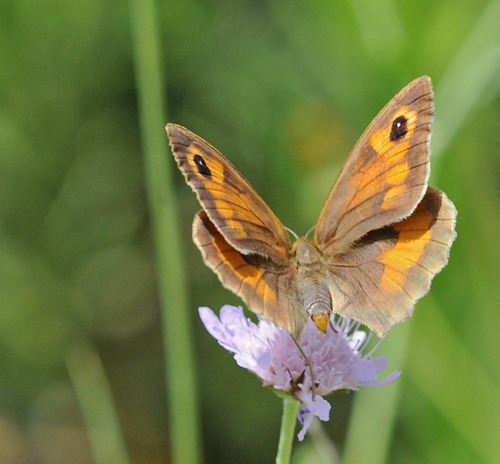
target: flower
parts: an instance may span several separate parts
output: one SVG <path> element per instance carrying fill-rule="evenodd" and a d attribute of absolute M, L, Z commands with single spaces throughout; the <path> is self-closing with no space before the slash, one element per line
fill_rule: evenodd
<path fill-rule="evenodd" d="M 360 324 L 346 318 L 340 317 L 331 320 L 326 333 L 319 332 L 314 321 L 309 320 L 301 334 L 299 343 L 310 364 L 306 360 L 289 333 L 260 315 L 258 325 L 246 318 L 241 307 L 225 305 L 221 309 L 219 319 L 210 308 L 200 307 L 199 312 L 201 319 L 209 333 L 216 339 L 221 346 L 233 353 L 237 364 L 253 372 L 263 380 L 264 386 L 272 387 L 294 397 L 302 403 L 297 416 L 303 427 L 297 437 L 302 441 L 315 415 L 324 422 L 329 419 L 330 405 L 322 396 L 341 390 L 358 390 L 358 386 L 379 386 L 391 382 L 400 376 L 400 372 L 396 371 L 380 382 L 376 380 L 379 373 L 384 370 L 388 362 L 385 356 L 370 357 L 373 349 L 367 354 L 362 355 L 371 337 L 359 329 Z M 310 377 L 312 368 L 314 379 Z"/>

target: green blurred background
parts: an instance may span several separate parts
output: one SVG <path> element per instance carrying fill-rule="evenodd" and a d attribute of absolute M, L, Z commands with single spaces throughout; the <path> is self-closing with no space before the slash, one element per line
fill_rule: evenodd
<path fill-rule="evenodd" d="M 500 463 L 500 345 L 500 248 L 498 242 L 500 217 L 500 1 L 452 0 L 414 2 L 383 0 L 220 1 L 174 0 L 156 3 L 168 114 L 155 128 L 161 133 L 167 120 L 184 125 L 220 149 L 249 180 L 286 226 L 303 235 L 314 222 L 338 171 L 355 142 L 372 118 L 403 86 L 420 75 L 431 75 L 435 86 L 436 116 L 434 127 L 432 184 L 444 190 L 458 208 L 458 237 L 452 249 L 449 266 L 436 278 L 430 295 L 420 302 L 412 320 L 390 333 L 378 352 L 403 357 L 387 463 Z M 169 406 L 166 395 L 154 246 L 144 177 L 129 6 L 126 1 L 0 0 L 0 463 L 95 463 L 89 437 L 106 439 L 108 433 L 122 434 L 129 463 L 169 463 Z M 197 306 L 206 305 L 218 310 L 223 303 L 239 304 L 238 298 L 221 288 L 215 275 L 205 267 L 190 237 L 191 220 L 200 206 L 177 170 L 173 174 L 186 268 L 205 463 L 274 462 L 282 403 L 255 378 L 238 367 L 205 331 L 197 316 Z M 344 449 L 351 408 L 357 394 L 331 396 L 332 412 L 325 431 L 341 453 Z M 108 392 L 114 401 L 107 426 L 92 423 L 92 410 Z M 296 447 L 295 463 L 316 462 L 310 437 Z M 174 169 L 170 152 L 162 153 Z M 369 446 L 360 439 L 356 447 Z"/>

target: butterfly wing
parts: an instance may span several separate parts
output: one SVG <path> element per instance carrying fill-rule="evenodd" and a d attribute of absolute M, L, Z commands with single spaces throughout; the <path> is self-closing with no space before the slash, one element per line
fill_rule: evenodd
<path fill-rule="evenodd" d="M 456 235 L 455 228 L 456 209 L 444 193 L 429 186 L 424 197 L 412 214 L 402 221 L 368 233 L 348 250 L 330 257 L 328 269 L 334 312 L 363 323 L 380 336 L 384 335 L 396 324 L 410 317 L 416 301 L 428 292 L 432 278 L 446 265 L 451 245 Z"/>
<path fill-rule="evenodd" d="M 430 127 L 433 117 L 433 93 L 430 79 L 425 76 L 413 81 L 398 93 L 378 114 L 360 138 L 347 160 L 336 181 L 323 207 L 316 226 L 315 237 L 316 241 L 326 254 L 342 251 L 352 243 L 372 230 L 377 229 L 406 217 L 414 210 L 426 191 L 429 172 L 429 153 Z"/>
<path fill-rule="evenodd" d="M 288 234 L 280 222 L 248 182 L 224 156 L 205 141 L 181 126 L 169 124 L 166 128 L 174 156 L 188 183 L 194 191 L 203 209 L 195 217 L 193 224 L 193 240 L 200 250 L 206 263 L 218 276 L 223 285 L 241 297 L 251 310 L 259 313 L 279 326 L 286 328 L 290 333 L 298 334 L 308 316 L 298 303 L 295 294 L 295 273 L 289 257 L 290 245 Z"/>
<path fill-rule="evenodd" d="M 259 313 L 279 326 L 284 328 L 298 337 L 308 315 L 298 303 L 295 294 L 295 274 L 292 267 L 288 265 L 282 265 L 271 259 L 266 258 L 261 255 L 247 255 L 241 253 L 227 242 L 223 236 L 211 221 L 205 211 L 200 211 L 195 217 L 193 224 L 193 240 L 200 250 L 206 263 L 218 276 L 222 284 L 242 298 L 250 309 Z"/>
<path fill-rule="evenodd" d="M 174 157 L 187 182 L 194 191 L 203 209 L 211 222 L 229 245 L 244 254 L 258 253 L 282 263 L 289 262 L 290 241 L 286 231 L 281 223 L 249 183 L 221 153 L 202 139 L 183 127 L 169 123 L 166 128 Z"/>

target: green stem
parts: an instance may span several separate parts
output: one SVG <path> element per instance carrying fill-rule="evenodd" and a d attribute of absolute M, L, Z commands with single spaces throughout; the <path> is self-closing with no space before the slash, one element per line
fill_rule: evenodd
<path fill-rule="evenodd" d="M 163 91 L 165 84 L 162 73 L 158 26 L 156 20 L 154 0 L 130 0 L 130 13 L 138 94 L 141 135 L 143 146 L 146 182 L 150 214 L 153 227 L 162 322 L 169 413 L 171 462 L 175 464 L 195 464 L 201 461 L 200 440 L 192 338 L 190 331 L 192 325 L 188 308 L 181 245 L 174 195 L 171 185 L 171 172 L 172 160 L 168 159 L 167 137 L 164 131 L 165 119 L 163 104 L 166 100 Z"/>
<path fill-rule="evenodd" d="M 280 434 L 277 457 L 276 458 L 276 464 L 288 464 L 290 461 L 292 446 L 294 438 L 295 426 L 297 419 L 297 414 L 300 402 L 292 398 L 288 397 L 283 399 L 283 411 Z"/>

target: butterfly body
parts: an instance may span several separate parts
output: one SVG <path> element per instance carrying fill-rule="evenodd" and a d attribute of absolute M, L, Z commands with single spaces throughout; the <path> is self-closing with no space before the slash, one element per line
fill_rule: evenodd
<path fill-rule="evenodd" d="M 299 238 L 292 244 L 285 228 L 249 183 L 225 157 L 207 142 L 181 126 L 170 124 L 166 128 L 174 156 L 188 183 L 194 191 L 203 209 L 195 217 L 193 224 L 193 240 L 200 250 L 206 263 L 217 274 L 223 285 L 242 297 L 249 307 L 298 337 L 308 318 L 312 318 L 320 330 L 326 330 L 330 314 L 335 313 L 359 321 L 383 337 L 395 324 L 410 317 L 416 301 L 428 291 L 432 278 L 447 262 L 450 247 L 455 237 L 456 210 L 443 192 L 428 186 L 430 125 L 433 118 L 433 97 L 430 79 L 424 76 L 407 85 L 381 110 L 354 147 L 332 188 L 318 219 L 313 239 Z"/>

